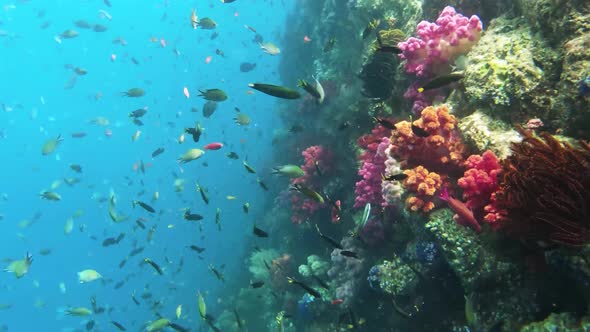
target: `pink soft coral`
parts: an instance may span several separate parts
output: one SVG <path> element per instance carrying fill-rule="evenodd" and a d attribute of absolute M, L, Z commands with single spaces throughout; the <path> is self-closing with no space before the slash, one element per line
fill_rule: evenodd
<path fill-rule="evenodd" d="M 418 76 L 423 77 L 435 74 L 442 69 L 448 69 L 448 64 L 454 61 L 456 58 L 469 52 L 473 45 L 479 40 L 483 27 L 481 20 L 476 15 L 469 18 L 457 13 L 453 7 L 447 6 L 443 10 L 435 23 L 424 21 L 419 23 L 416 30 L 417 38 L 412 37 L 405 41 L 398 44 L 398 46 L 402 51 L 401 58 L 406 60 L 405 67 L 407 73 L 414 73 Z"/>
<path fill-rule="evenodd" d="M 494 153 L 488 150 L 481 155 L 473 155 L 468 158 L 465 164 L 467 169 L 464 173 L 463 177 L 458 180 L 458 186 L 463 189 L 463 198 L 466 202 L 466 206 L 472 210 L 475 214 L 480 216 L 485 215 L 483 219 L 490 224 L 495 222 L 499 214 L 496 210 L 495 203 L 495 197 L 493 197 L 493 193 L 498 190 L 498 177 L 501 172 L 501 166 L 498 159 Z"/>
<path fill-rule="evenodd" d="M 384 174 L 386 166 L 385 162 L 387 158 L 385 151 L 390 144 L 389 137 L 381 137 L 378 144 L 375 142 L 367 145 L 366 151 L 361 155 L 362 165 L 358 172 L 362 179 L 356 183 L 355 188 L 356 197 L 354 207 L 359 209 L 369 203 L 377 206 L 381 206 L 385 203 L 382 194 L 382 174 Z M 388 136 L 391 132 L 389 130 Z M 382 135 L 386 135 L 384 132 Z"/>
<path fill-rule="evenodd" d="M 319 191 L 324 184 L 323 180 L 329 178 L 318 174 L 317 169 L 319 168 L 323 175 L 331 173 L 333 169 L 333 153 L 328 149 L 320 145 L 307 147 L 302 153 L 304 159 L 304 163 L 301 167 L 306 175 L 292 180 L 291 184 L 301 184 Z M 315 214 L 323 205 L 308 198 L 303 197 L 300 193 L 292 192 L 291 195 L 292 222 L 296 224 L 300 224 Z"/>

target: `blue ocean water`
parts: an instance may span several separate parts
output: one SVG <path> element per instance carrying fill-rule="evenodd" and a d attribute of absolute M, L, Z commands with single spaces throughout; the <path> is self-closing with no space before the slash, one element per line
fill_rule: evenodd
<path fill-rule="evenodd" d="M 0 191 L 5 199 L 0 201 L 1 259 L 21 259 L 29 251 L 34 260 L 29 272 L 20 280 L 10 273 L 0 274 L 0 303 L 12 306 L 0 312 L 0 325 L 11 331 L 54 331 L 82 329 L 88 320 L 95 319 L 97 331 L 114 331 L 111 320 L 119 322 L 129 330 L 138 331 L 144 323 L 158 319 L 157 314 L 173 319 L 177 305 L 183 305 L 183 317 L 174 321 L 195 331 L 201 323 L 196 304 L 197 291 L 203 292 L 210 308 L 215 308 L 222 285 L 208 269 L 208 264 L 225 265 L 225 276 L 247 272 L 240 259 L 244 241 L 251 237 L 251 226 L 268 198 L 256 182 L 256 175 L 246 173 L 242 165 L 243 159 L 258 170 L 268 169 L 273 131 L 281 125 L 274 111 L 276 100 L 265 95 L 247 93 L 249 82 L 281 83 L 277 72 L 278 58 L 263 53 L 244 24 L 254 27 L 265 39 L 280 45 L 284 20 L 294 2 L 251 0 L 225 4 L 218 1 L 165 1 L 111 0 L 111 8 L 102 1 L 13 1 L 1 1 L 0 16 L 0 161 Z M 223 89 L 229 96 L 209 120 L 200 113 L 205 102 L 197 96 L 197 89 Z M 176 159 L 190 148 L 200 148 L 214 141 L 225 145 L 220 151 L 207 151 L 201 159 L 179 166 Z M 89 307 L 92 295 L 106 313 L 89 317 L 64 316 L 58 312 L 67 307 Z M 108 198 L 111 190 L 117 195 L 116 211 L 129 217 L 124 223 L 113 223 L 108 215 L 109 201 L 100 202 L 100 197 Z M 210 17 L 219 24 L 215 30 L 192 29 L 189 16 L 194 7 L 199 18 Z M 198 120 L 206 130 L 197 144 L 187 135 L 184 145 L 176 142 L 185 127 L 193 127 Z M 103 279 L 83 284 L 78 283 L 77 272 L 95 268 Z M 40 153 L 44 142 L 59 135 L 64 139 L 53 154 L 45 156 Z M 183 207 L 204 216 L 201 232 L 197 224 L 182 220 Z M 61 202 L 41 200 L 39 192 L 49 190 L 55 181 Z M 240 127 L 233 122 L 237 107 L 253 119 L 248 127 Z M 127 113 L 147 106 L 141 128 L 133 124 Z M 78 19 L 108 27 L 104 32 L 78 28 L 74 24 Z M 78 210 L 83 210 L 69 235 L 64 234 L 64 223 Z M 195 188 L 195 181 L 209 190 L 210 205 L 204 204 Z M 142 98 L 126 98 L 120 93 L 134 87 L 146 90 Z M 158 211 L 153 215 L 130 203 L 137 199 L 152 205 Z M 148 257 L 164 268 L 164 275 L 157 275 L 149 265 L 139 263 Z M 102 247 L 102 240 L 125 233 L 125 237 L 117 245 Z M 119 269 L 119 264 L 134 247 L 146 248 Z M 244 74 L 238 69 L 241 62 L 257 62 L 255 70 Z M 55 38 L 68 28 L 79 31 L 78 38 Z M 184 192 L 174 192 L 175 177 L 186 179 Z M 206 247 L 201 261 L 187 245 Z M 222 231 L 214 224 L 216 207 L 221 209 Z M 104 127 L 88 122 L 101 116 L 110 122 Z M 145 175 L 133 168 L 141 159 L 146 165 Z M 81 164 L 83 173 L 77 175 L 68 164 Z M 80 183 L 69 186 L 63 178 L 80 178 Z M 150 153 L 162 146 L 166 151 L 153 159 Z M 146 229 L 137 228 L 135 219 L 145 218 Z M 234 150 L 241 158 L 233 161 L 225 155 Z M 71 68 L 85 68 L 87 75 L 76 75 Z M 100 18 L 99 9 L 107 11 L 113 19 Z M 149 228 L 156 226 L 152 242 L 147 240 Z M 250 201 L 250 213 L 245 215 L 241 206 Z M 33 219 L 36 213 L 40 218 L 27 226 L 20 221 Z M 71 133 L 86 132 L 84 138 L 73 138 Z M 136 305 L 130 297 L 134 291 L 141 305 Z M 131 138 L 138 129 L 142 133 L 134 143 Z M 141 299 L 143 293 L 152 293 L 152 300 Z M 152 311 L 151 304 L 159 300 L 162 305 Z M 161 197 L 152 203 L 152 194 L 157 191 Z M 52 249 L 49 255 L 38 254 L 44 248 Z M 183 87 L 189 88 L 190 98 L 183 96 Z M 119 281 L 126 281 L 120 289 L 113 289 Z M 216 49 L 222 50 L 226 57 L 217 56 Z M 227 195 L 237 196 L 237 200 L 226 200 Z M 125 39 L 126 45 L 112 41 Z"/>

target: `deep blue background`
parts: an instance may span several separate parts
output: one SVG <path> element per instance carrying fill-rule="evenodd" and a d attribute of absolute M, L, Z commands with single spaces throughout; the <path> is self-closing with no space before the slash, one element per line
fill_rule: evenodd
<path fill-rule="evenodd" d="M 0 28 L 7 36 L 0 36 L 0 101 L 10 113 L 0 109 L 0 128 L 6 137 L 0 140 L 0 193 L 7 193 L 8 201 L 0 201 L 0 228 L 1 258 L 21 259 L 27 251 L 34 255 L 34 262 L 27 276 L 18 280 L 10 273 L 0 274 L 0 303 L 13 304 L 11 309 L 0 311 L 0 325 L 7 325 L 10 331 L 55 331 L 79 327 L 89 318 L 69 317 L 58 318 L 60 308 L 71 306 L 90 307 L 89 298 L 95 294 L 99 305 L 113 308 L 112 314 L 92 316 L 103 330 L 113 330 L 108 322 L 113 319 L 134 330 L 155 317 L 146 302 L 136 307 L 129 295 L 135 290 L 139 296 L 147 284 L 154 297 L 163 301 L 162 316 L 172 318 L 177 305 L 182 303 L 186 317 L 178 321 L 182 325 L 194 327 L 200 324 L 196 304 L 196 291 L 205 293 L 208 304 L 215 305 L 220 284 L 207 269 L 207 263 L 226 264 L 225 275 L 247 277 L 246 266 L 239 259 L 243 241 L 250 234 L 254 216 L 261 213 L 262 200 L 269 199 L 255 182 L 256 176 L 245 173 L 241 160 L 230 160 L 224 155 L 231 150 L 261 171 L 269 167 L 272 133 L 281 125 L 275 113 L 275 99 L 261 94 L 247 95 L 247 82 L 281 83 L 276 70 L 280 58 L 264 54 L 252 40 L 254 36 L 243 24 L 253 26 L 267 40 L 281 46 L 281 32 L 288 9 L 279 1 L 243 0 L 224 5 L 218 1 L 179 1 L 111 0 L 112 9 L 100 1 L 45 1 L 1 1 Z M 204 101 L 197 96 L 197 89 L 222 88 L 230 96 L 210 119 L 204 119 L 201 112 Z M 223 150 L 207 152 L 200 160 L 184 165 L 182 174 L 175 159 L 188 149 L 216 141 L 225 142 Z M 113 224 L 107 214 L 108 205 L 92 198 L 93 194 L 108 196 L 111 189 L 116 193 L 119 213 L 129 214 L 129 222 Z M 37 194 L 64 177 L 80 177 L 82 182 L 72 187 L 62 183 L 56 190 L 64 198 L 59 202 L 42 201 Z M 218 22 L 218 39 L 210 40 L 211 30 L 192 30 L 189 19 L 192 8 L 196 8 L 199 17 L 210 17 Z M 181 146 L 176 141 L 185 126 L 192 126 L 198 119 L 207 130 L 196 146 L 189 137 Z M 79 285 L 76 272 L 88 268 L 95 269 L 112 282 L 105 285 L 100 281 Z M 127 113 L 145 106 L 149 107 L 138 141 L 132 142 L 131 137 L 138 128 L 128 118 Z M 163 214 L 150 215 L 138 207 L 133 209 L 130 202 L 136 198 L 150 203 L 154 191 L 160 191 L 160 199 L 152 205 Z M 203 234 L 199 232 L 197 225 L 183 221 L 181 208 L 190 207 L 195 212 L 205 215 Z M 45 141 L 60 134 L 65 138 L 54 154 L 42 157 L 41 148 Z M 108 31 L 99 33 L 74 27 L 73 22 L 80 19 L 108 26 Z M 148 228 L 157 224 L 154 240 L 147 244 L 147 230 L 134 230 L 135 218 L 146 217 Z M 63 228 L 67 218 L 80 208 L 85 212 L 70 235 L 64 235 Z M 234 106 L 251 116 L 252 123 L 247 129 L 233 124 Z M 143 253 L 130 259 L 122 270 L 117 265 L 131 250 L 134 241 L 147 248 Z M 65 64 L 86 68 L 88 75 L 78 77 L 73 89 L 63 89 L 74 74 Z M 165 276 L 156 275 L 149 266 L 138 266 L 143 257 L 150 257 L 165 269 Z M 211 204 L 205 207 L 194 187 L 195 180 L 208 188 Z M 119 245 L 102 248 L 102 239 L 123 232 L 127 235 Z M 124 98 L 121 92 L 133 87 L 141 87 L 147 92 L 143 98 Z M 54 37 L 67 29 L 78 29 L 80 36 L 57 43 Z M 179 194 L 174 192 L 172 171 L 186 180 L 185 191 Z M 222 209 L 223 232 L 218 232 L 213 222 L 216 206 Z M 191 244 L 207 247 L 203 261 L 185 247 Z M 256 70 L 241 74 L 239 64 L 244 61 L 257 62 Z M 148 166 L 145 176 L 133 171 L 133 165 L 141 158 Z M 37 211 L 42 217 L 28 228 L 19 227 L 19 221 L 32 218 Z M 107 118 L 111 125 L 102 128 L 87 122 L 100 116 Z M 110 22 L 98 17 L 98 9 L 105 9 L 113 16 Z M 69 169 L 70 162 L 82 165 L 84 174 L 79 175 Z M 152 160 L 151 152 L 160 146 L 166 148 L 165 153 Z M 251 202 L 250 215 L 244 215 L 241 204 Z M 112 43 L 118 36 L 127 40 L 127 47 Z M 42 247 L 54 250 L 47 257 L 37 254 Z M 129 279 L 121 289 L 114 290 L 113 285 L 125 278 Z M 166 48 L 149 39 L 153 37 L 167 40 Z M 71 138 L 72 132 L 87 132 L 86 138 Z M 174 273 L 182 256 L 185 266 L 178 274 Z M 184 85 L 190 89 L 191 97 L 187 100 L 182 93 Z M 225 58 L 215 55 L 216 48 L 225 52 Z M 65 283 L 67 291 L 61 294 L 58 284 Z M 103 135 L 106 128 L 112 130 L 112 138 Z M 225 200 L 227 195 L 238 196 L 234 201 Z M 209 65 L 204 62 L 207 56 L 214 57 Z M 147 193 L 141 197 L 136 194 L 143 188 Z M 192 107 L 199 108 L 199 113 L 190 113 Z M 86 225 L 83 233 L 78 230 L 80 224 Z M 132 56 L 140 62 L 136 66 L 131 60 Z M 134 181 L 130 186 L 125 176 Z"/>

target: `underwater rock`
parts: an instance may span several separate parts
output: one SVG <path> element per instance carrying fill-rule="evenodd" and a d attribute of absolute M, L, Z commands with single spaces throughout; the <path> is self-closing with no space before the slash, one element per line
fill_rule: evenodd
<path fill-rule="evenodd" d="M 550 82 L 555 76 L 557 54 L 543 40 L 539 39 L 528 25 L 521 19 L 514 19 L 498 18 L 493 20 L 486 32 L 468 55 L 468 61 L 463 82 L 468 103 L 471 109 L 480 109 L 508 119 L 525 122 L 530 118 L 540 118 L 545 120 L 549 104 L 548 100 L 551 94 L 547 92 Z"/>
<path fill-rule="evenodd" d="M 563 60 L 561 76 L 556 89 L 559 93 L 555 107 L 558 111 L 561 110 L 562 119 L 553 126 L 565 129 L 566 134 L 577 138 L 590 139 L 590 133 L 587 129 L 590 124 L 590 95 L 588 87 L 588 83 L 590 76 L 590 34 L 589 33 L 570 40 L 563 44 Z M 579 112 L 572 111 L 568 112 L 563 112 L 563 110 L 579 110 Z"/>
<path fill-rule="evenodd" d="M 590 28 L 590 6 L 587 0 L 518 0 L 514 2 L 520 10 L 520 14 L 524 16 L 529 25 L 542 32 L 542 34 L 548 38 L 553 46 L 558 47 L 566 40 L 588 32 Z"/>
<path fill-rule="evenodd" d="M 370 271 L 374 271 L 372 276 L 370 272 L 369 282 L 374 288 L 375 279 L 378 280 L 379 289 L 389 294 L 396 295 L 409 295 L 415 293 L 415 289 L 419 281 L 419 277 L 407 264 L 403 263 L 400 257 L 394 256 L 391 261 L 385 261 L 381 264 L 373 267 Z M 379 271 L 375 273 L 374 267 Z"/>
<path fill-rule="evenodd" d="M 270 273 L 268 269 L 265 264 L 265 261 L 269 266 L 273 260 L 280 256 L 276 250 L 272 249 L 263 249 L 263 250 L 255 252 L 250 256 L 249 261 L 249 270 L 254 280 L 264 280 L 270 278 Z"/>
<path fill-rule="evenodd" d="M 453 213 L 448 209 L 441 209 L 431 214 L 428 223 L 424 226 L 435 238 L 448 264 L 461 281 L 464 291 L 475 311 L 477 330 L 485 330 L 501 320 L 509 322 L 508 324 L 530 321 L 536 310 L 535 303 L 536 291 L 524 286 L 525 277 L 522 262 L 518 256 L 503 256 L 495 249 L 493 241 L 485 241 L 470 229 L 460 225 L 453 220 Z"/>
<path fill-rule="evenodd" d="M 480 153 L 489 149 L 500 159 L 504 159 L 511 154 L 510 144 L 520 142 L 522 139 L 518 133 L 514 129 L 510 129 L 509 126 L 500 120 L 495 119 L 479 111 L 477 111 L 466 117 L 460 119 L 458 126 L 463 136 L 465 142 L 469 144 L 476 149 Z"/>
<path fill-rule="evenodd" d="M 334 291 L 334 298 L 343 300 L 342 306 L 347 306 L 353 302 L 357 295 L 361 283 L 366 272 L 364 259 L 358 259 L 342 256 L 339 249 L 334 249 L 331 254 L 332 265 L 327 274 L 333 285 L 338 285 Z M 344 237 L 341 242 L 342 247 L 350 251 L 357 253 L 362 258 L 366 252 L 362 249 L 355 246 L 357 242 L 353 237 Z"/>
<path fill-rule="evenodd" d="M 552 313 L 545 320 L 528 324 L 521 328 L 520 332 L 554 331 L 562 331 L 581 332 L 590 330 L 590 317 L 588 316 L 578 319 L 574 314 L 565 312 L 567 313 Z"/>

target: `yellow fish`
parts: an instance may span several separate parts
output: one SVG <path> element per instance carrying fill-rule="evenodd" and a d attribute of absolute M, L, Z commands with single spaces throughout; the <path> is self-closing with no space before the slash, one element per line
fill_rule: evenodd
<path fill-rule="evenodd" d="M 78 278 L 80 283 L 85 283 L 97 280 L 97 279 L 102 278 L 102 275 L 95 270 L 90 269 L 86 269 L 77 273 L 78 274 Z"/>
<path fill-rule="evenodd" d="M 55 138 L 54 138 L 47 140 L 43 146 L 41 151 L 43 156 L 44 155 L 48 155 L 54 152 L 55 150 L 58 146 L 63 140 L 63 139 L 60 134 Z"/>
<path fill-rule="evenodd" d="M 74 226 L 74 219 L 70 217 L 70 218 L 67 219 L 65 224 L 64 227 L 64 233 L 65 235 L 69 235 L 72 231 Z"/>
<path fill-rule="evenodd" d="M 225 199 L 230 200 L 234 200 L 238 197 L 230 195 L 229 195 L 225 197 L 227 198 Z"/>
<path fill-rule="evenodd" d="M 27 253 L 24 259 L 20 260 L 12 261 L 5 269 L 6 272 L 10 272 L 15 274 L 16 278 L 21 278 L 27 273 L 28 273 L 29 268 L 31 265 L 33 260 L 31 254 Z"/>
<path fill-rule="evenodd" d="M 180 318 L 182 314 L 182 306 L 181 304 L 177 306 L 176 311 L 176 318 L 179 319 L 180 319 Z"/>

